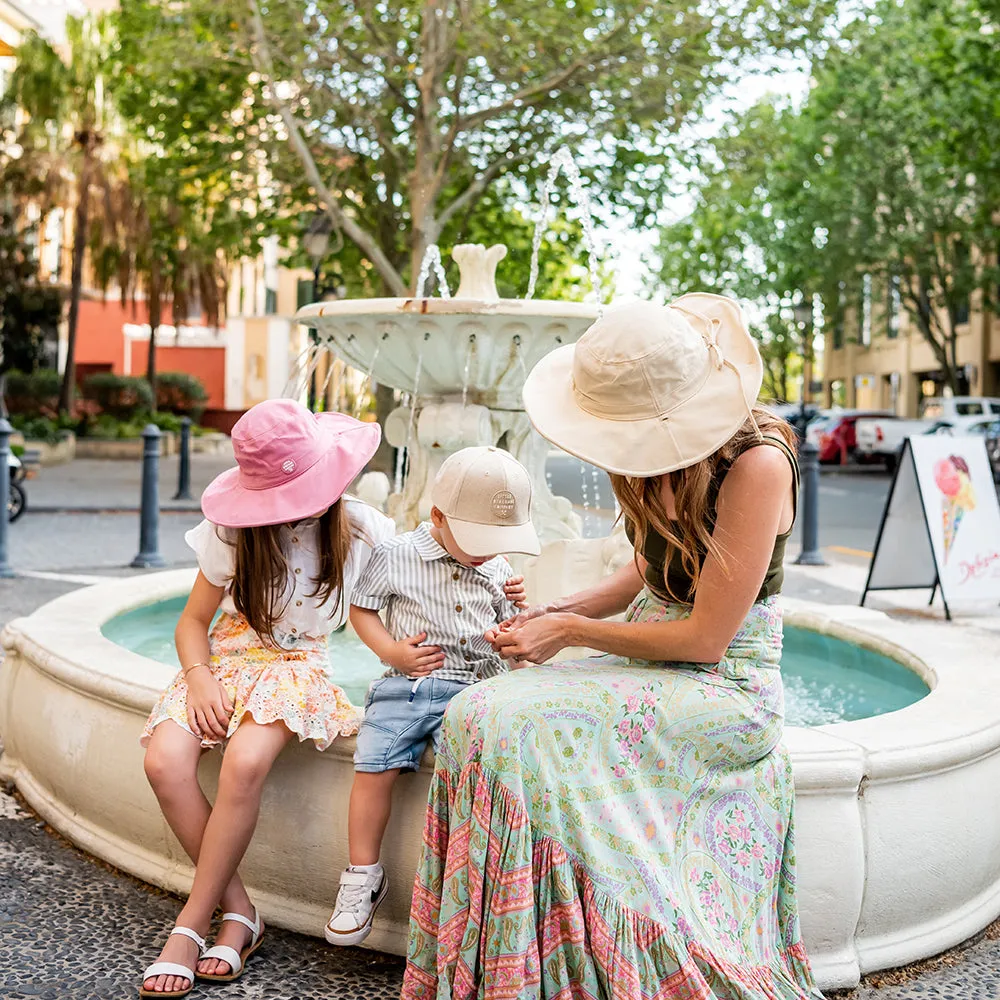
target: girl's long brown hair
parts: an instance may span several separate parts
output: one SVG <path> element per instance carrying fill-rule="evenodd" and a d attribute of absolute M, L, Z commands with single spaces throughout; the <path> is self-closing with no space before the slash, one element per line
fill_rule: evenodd
<path fill-rule="evenodd" d="M 793 430 L 786 422 L 763 408 L 753 407 L 753 419 L 748 419 L 730 440 L 708 458 L 692 466 L 666 474 L 675 499 L 676 519 L 670 519 L 663 501 L 660 477 L 639 478 L 611 475 L 611 482 L 623 514 L 634 527 L 634 550 L 637 565 L 647 537 L 652 530 L 667 541 L 664 570 L 664 587 L 668 597 L 680 603 L 691 603 L 699 580 L 704 559 L 709 555 L 726 567 L 723 549 L 714 537 L 716 493 L 720 474 L 729 468 L 744 451 L 758 443 L 763 435 L 780 438 L 794 451 L 796 438 Z M 669 568 L 676 552 L 680 552 L 683 569 L 692 582 L 688 594 L 674 594 L 669 582 Z"/>
<path fill-rule="evenodd" d="M 285 596 L 289 573 L 288 558 L 282 547 L 280 533 L 281 525 L 237 529 L 235 537 L 235 572 L 231 587 L 231 593 L 236 609 L 265 642 L 280 648 L 274 633 L 275 627 L 286 610 L 289 598 Z M 319 517 L 318 535 L 320 548 L 319 575 L 314 581 L 314 589 L 308 596 L 325 602 L 337 594 L 340 609 L 344 600 L 343 582 L 345 566 L 354 532 L 342 500 L 338 500 Z"/>

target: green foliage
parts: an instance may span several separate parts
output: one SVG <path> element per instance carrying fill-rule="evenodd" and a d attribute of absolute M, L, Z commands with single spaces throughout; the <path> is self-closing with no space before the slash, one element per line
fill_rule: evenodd
<path fill-rule="evenodd" d="M 0 210 L 0 373 L 15 369 L 25 372 L 33 372 L 43 364 L 45 357 L 45 339 L 56 336 L 62 308 L 61 297 L 57 289 L 38 283 L 37 266 L 28 238 L 32 232 L 31 228 L 19 230 L 13 214 Z"/>
<path fill-rule="evenodd" d="M 120 420 L 130 418 L 138 411 L 150 411 L 153 407 L 153 395 L 148 383 L 145 379 L 134 376 L 117 375 L 109 372 L 101 372 L 90 376 L 84 381 L 83 388 L 84 397 L 97 403 L 102 411 L 102 417 L 110 416 Z M 93 432 L 88 428 L 88 434 Z"/>
<path fill-rule="evenodd" d="M 204 385 L 197 377 L 181 372 L 164 372 L 158 376 L 156 388 L 157 411 L 164 411 L 168 415 L 186 416 L 194 420 L 199 419 L 205 408 L 205 404 L 209 397 Z"/>
<path fill-rule="evenodd" d="M 53 412 L 57 409 L 61 382 L 58 372 L 43 369 L 32 373 L 26 373 L 15 370 L 6 373 L 5 386 L 5 401 L 10 414 L 31 417 Z"/>
<path fill-rule="evenodd" d="M 15 431 L 20 432 L 26 440 L 35 441 L 41 441 L 48 444 L 56 444 L 63 440 L 72 429 L 67 427 L 57 418 L 42 416 L 32 416 L 21 413 L 11 415 L 10 422 Z"/>
<path fill-rule="evenodd" d="M 814 86 L 800 109 L 763 102 L 746 112 L 701 155 L 692 215 L 663 231 L 660 246 L 663 283 L 675 291 L 696 287 L 726 291 L 752 299 L 765 316 L 788 322 L 790 304 L 802 296 L 820 298 L 826 325 L 839 325 L 847 313 L 860 311 L 865 273 L 881 296 L 893 282 L 907 312 L 930 346 L 953 388 L 957 388 L 957 327 L 976 293 L 993 303 L 999 275 L 994 260 L 1000 237 L 1000 25 L 982 3 L 953 4 L 943 0 L 882 0 L 844 28 L 842 37 L 813 63 Z"/>
<path fill-rule="evenodd" d="M 301 215 L 321 208 L 335 225 L 328 282 L 352 294 L 408 294 L 426 245 L 471 240 L 466 232 L 489 230 L 485 243 L 507 238 L 518 228 L 517 205 L 533 200 L 550 155 L 563 143 L 577 147 L 589 187 L 601 191 L 600 208 L 620 207 L 640 220 L 651 220 L 670 188 L 664 181 L 671 137 L 733 73 L 733 64 L 779 47 L 799 47 L 834 5 L 826 0 L 775 6 L 765 0 L 707 5 L 691 0 L 668 4 L 631 0 L 611 6 L 559 0 L 480 1 L 406 6 L 323 0 L 308 5 L 228 0 L 144 0 L 122 6 L 130 20 L 128 68 L 142 84 L 136 113 L 147 116 L 151 139 L 166 148 L 172 136 L 205 164 L 230 152 L 229 171 L 256 179 L 264 162 L 273 186 L 257 210 L 297 206 L 275 222 L 290 247 L 304 231 Z M 513 252 L 505 272 L 519 290 L 527 286 L 527 256 Z M 199 127 L 204 107 L 218 95 L 230 105 L 207 130 Z M 187 128 L 173 133 L 164 124 L 175 120 Z M 201 92 L 192 85 L 199 79 L 212 83 Z M 302 251 L 294 262 L 309 264 Z M 484 201 L 495 192 L 494 208 Z"/>

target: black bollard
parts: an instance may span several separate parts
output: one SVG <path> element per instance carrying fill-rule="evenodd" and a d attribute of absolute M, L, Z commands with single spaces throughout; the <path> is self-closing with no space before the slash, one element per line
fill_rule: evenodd
<path fill-rule="evenodd" d="M 802 518 L 802 551 L 795 561 L 797 565 L 827 566 L 819 548 L 818 539 L 818 518 L 820 477 L 819 470 L 818 448 L 813 442 L 805 441 L 800 448 L 799 454 L 801 473 L 801 488 L 800 507 Z"/>
<path fill-rule="evenodd" d="M 140 550 L 130 565 L 134 568 L 157 568 L 165 566 L 165 562 L 159 551 L 158 532 L 159 522 L 158 471 L 161 432 L 154 424 L 148 424 L 142 434 L 144 443 L 140 519 Z"/>
<path fill-rule="evenodd" d="M 172 500 L 191 500 L 190 487 L 190 441 L 192 420 L 185 416 L 181 421 L 178 489 Z"/>
<path fill-rule="evenodd" d="M 12 431 L 11 423 L 3 416 L 0 420 L 0 495 L 3 499 L 3 510 L 0 519 L 0 578 L 10 578 L 15 575 L 9 563 L 8 551 L 9 523 L 10 471 L 9 459 L 10 455 L 10 438 Z"/>

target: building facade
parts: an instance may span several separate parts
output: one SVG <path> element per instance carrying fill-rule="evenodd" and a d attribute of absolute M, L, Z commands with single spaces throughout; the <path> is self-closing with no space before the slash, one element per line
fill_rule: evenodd
<path fill-rule="evenodd" d="M 907 417 L 918 417 L 922 400 L 943 394 L 945 382 L 940 363 L 916 323 L 902 307 L 898 291 L 891 283 L 881 296 L 869 276 L 865 276 L 860 305 L 847 311 L 843 322 L 826 332 L 824 356 L 824 393 L 826 405 L 865 410 L 883 410 Z M 957 324 L 957 354 L 960 395 L 1000 395 L 1000 320 L 988 309 L 984 309 L 976 296 Z"/>

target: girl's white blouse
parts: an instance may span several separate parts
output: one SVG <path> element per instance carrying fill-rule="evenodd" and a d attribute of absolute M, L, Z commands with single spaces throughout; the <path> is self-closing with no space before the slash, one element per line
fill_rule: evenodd
<path fill-rule="evenodd" d="M 289 636 L 325 636 L 346 622 L 355 584 L 368 563 L 373 547 L 395 534 L 395 524 L 378 510 L 352 497 L 345 497 L 344 501 L 354 536 L 344 569 L 343 600 L 336 593 L 325 604 L 310 595 L 316 588 L 315 580 L 319 569 L 318 519 L 307 519 L 292 525 L 283 525 L 280 532 L 289 567 L 288 585 L 284 596 L 287 600 L 277 628 Z M 200 571 L 211 584 L 227 588 L 219 609 L 225 613 L 236 614 L 236 609 L 229 591 L 235 570 L 235 529 L 224 528 L 205 520 L 185 534 L 185 541 L 196 554 Z"/>

